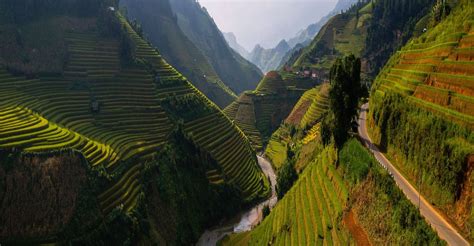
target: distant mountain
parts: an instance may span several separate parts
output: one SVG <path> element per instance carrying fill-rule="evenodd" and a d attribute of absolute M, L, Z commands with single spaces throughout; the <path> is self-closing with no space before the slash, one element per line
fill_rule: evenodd
<path fill-rule="evenodd" d="M 249 58 L 250 52 L 245 49 L 244 47 L 239 44 L 236 37 L 234 33 L 230 32 L 227 33 L 223 32 L 224 37 L 227 42 L 232 49 L 237 52 L 243 57 L 247 59 Z"/>
<path fill-rule="evenodd" d="M 280 68 L 285 64 L 293 57 L 297 57 L 301 53 L 301 49 L 309 45 L 313 39 L 318 33 L 320 30 L 328 21 L 332 17 L 344 10 L 348 9 L 353 5 L 359 1 L 357 0 L 339 0 L 334 9 L 327 15 L 322 18 L 316 23 L 310 25 L 306 28 L 300 31 L 292 38 L 285 42 L 290 48 L 285 51 L 285 54 L 280 54 L 281 50 L 274 50 L 283 43 L 281 41 L 275 48 L 262 51 L 263 48 L 256 46 L 249 56 L 249 60 L 255 64 L 265 72 Z M 271 57 L 271 61 L 267 60 Z"/>
<path fill-rule="evenodd" d="M 127 14 L 130 19 L 137 20 L 140 25 L 145 35 L 153 45 L 160 49 L 161 53 L 171 64 L 179 69 L 185 76 L 191 80 L 193 84 L 214 102 L 221 107 L 228 105 L 234 99 L 235 95 L 225 84 L 209 61 L 203 53 L 182 31 L 177 23 L 168 0 L 120 0 L 121 7 L 126 9 Z"/>
<path fill-rule="evenodd" d="M 253 63 L 257 65 L 263 72 L 267 72 L 276 69 L 280 64 L 282 59 L 287 53 L 291 48 L 285 40 L 282 40 L 275 48 L 271 49 L 265 49 L 258 44 L 252 51 L 249 56 L 249 60 Z"/>
<path fill-rule="evenodd" d="M 305 47 L 306 47 L 311 43 L 310 40 L 309 40 L 302 43 L 299 43 L 285 54 L 286 55 L 282 58 L 278 67 L 278 70 L 283 68 L 287 63 L 290 64 L 294 63 L 296 58 L 300 56 L 302 53 Z"/>
<path fill-rule="evenodd" d="M 316 23 L 309 25 L 306 29 L 302 30 L 294 37 L 288 40 L 288 44 L 292 47 L 294 47 L 298 44 L 307 42 L 313 39 L 322 27 L 330 18 L 339 13 L 350 8 L 354 4 L 358 2 L 358 0 L 339 0 L 336 5 L 334 9 L 327 15 L 323 17 Z"/>
<path fill-rule="evenodd" d="M 238 94 L 246 90 L 254 90 L 262 76 L 261 71 L 253 64 L 252 64 L 232 49 L 227 43 L 224 37 L 212 18 L 205 8 L 201 7 L 199 3 L 194 0 L 172 0 L 170 2 L 179 26 L 186 36 L 201 50 L 213 67 L 219 76 L 232 90 Z"/>

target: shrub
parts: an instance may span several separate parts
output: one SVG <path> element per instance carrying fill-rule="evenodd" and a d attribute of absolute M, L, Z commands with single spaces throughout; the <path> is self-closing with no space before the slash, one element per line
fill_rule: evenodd
<path fill-rule="evenodd" d="M 294 167 L 294 161 L 290 159 L 287 160 L 291 160 L 285 163 L 278 173 L 276 190 L 278 199 L 282 199 L 284 195 L 288 192 L 298 178 L 298 175 Z"/>

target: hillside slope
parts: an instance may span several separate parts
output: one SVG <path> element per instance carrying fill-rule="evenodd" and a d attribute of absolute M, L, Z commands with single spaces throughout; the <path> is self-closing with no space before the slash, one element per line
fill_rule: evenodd
<path fill-rule="evenodd" d="M 128 17 L 134 20 L 137 20 L 144 33 L 155 46 L 159 48 L 165 58 L 174 66 L 178 69 L 201 91 L 214 102 L 221 107 L 225 107 L 233 101 L 236 97 L 233 91 L 226 85 L 224 80 L 220 77 L 209 60 L 201 50 L 183 33 L 176 20 L 168 1 L 164 0 L 155 1 L 149 0 L 140 0 L 138 1 L 124 0 L 120 2 L 122 8 L 126 8 Z"/>
<path fill-rule="evenodd" d="M 369 3 L 366 8 L 359 10 L 362 6 L 357 6 L 353 7 L 345 13 L 339 14 L 333 17 L 324 25 L 308 47 L 304 49 L 298 57 L 290 58 L 290 62 L 294 62 L 292 66 L 297 68 L 302 67 L 309 67 L 318 70 L 323 74 L 327 74 L 329 69 L 337 57 L 347 55 L 351 53 L 360 57 L 364 49 L 365 39 L 367 34 L 367 30 L 371 16 L 371 4 Z"/>
<path fill-rule="evenodd" d="M 308 67 L 318 71 L 323 76 L 327 76 L 329 68 L 337 57 L 350 54 L 351 53 L 362 58 L 362 63 L 363 79 L 368 80 L 376 76 L 377 73 L 389 58 L 391 53 L 399 48 L 406 43 L 413 34 L 418 34 L 424 28 L 416 25 L 426 14 L 434 2 L 434 0 L 409 1 L 407 0 L 383 0 L 379 1 L 362 1 L 356 4 L 348 10 L 331 18 L 321 29 L 319 33 L 308 47 L 296 53 L 291 57 L 286 65 L 295 69 L 307 68 Z"/>
<path fill-rule="evenodd" d="M 320 29 L 324 26 L 329 19 L 335 15 L 340 13 L 341 11 L 345 11 L 351 7 L 352 5 L 358 2 L 355 0 L 338 0 L 335 7 L 330 13 L 323 17 L 317 22 L 310 25 L 306 28 L 297 33 L 295 37 L 288 39 L 288 43 L 290 47 L 294 47 L 298 44 L 302 44 L 307 42 L 311 42 L 318 33 Z"/>
<path fill-rule="evenodd" d="M 369 245 L 391 244 L 396 245 L 412 244 L 417 245 L 443 245 L 442 241 L 417 212 L 416 208 L 405 198 L 385 170 L 377 166 L 376 162 L 358 141 L 353 139 L 346 144 L 340 152 L 329 145 L 321 151 L 315 150 L 315 157 L 310 160 L 291 189 L 277 204 L 261 224 L 251 231 L 238 234 L 232 234 L 221 241 L 222 245 Z"/>
<path fill-rule="evenodd" d="M 67 211 L 74 210 L 70 222 L 66 217 L 52 230 L 38 235 L 23 231 L 12 235 L 7 231 L 16 230 L 14 222 L 3 227 L 0 242 L 37 244 L 74 242 L 80 244 L 111 243 L 150 241 L 166 244 L 193 244 L 203 230 L 217 221 L 238 211 L 242 205 L 265 197 L 269 191 L 268 181 L 257 164 L 255 153 L 244 135 L 217 107 L 163 59 L 159 52 L 143 40 L 120 13 L 99 3 L 95 7 L 96 12 L 89 12 L 85 15 L 70 14 L 51 3 L 44 3 L 46 11 L 37 17 L 20 21 L 14 20 L 2 23 L 0 37 L 0 130 L 0 148 L 7 161 L 0 161 L 5 171 L 0 172 L 0 180 L 9 180 L 12 164 L 27 159 L 14 159 L 16 151 L 21 155 L 43 156 L 64 149 L 72 149 L 87 162 L 85 170 L 90 187 L 79 197 L 77 203 L 66 203 Z M 43 221 L 53 221 L 55 214 L 45 212 L 45 216 L 30 222 L 33 231 L 46 225 Z M 24 186 L 12 185 L 8 195 L 23 196 Z M 44 199 L 61 200 L 67 191 Z M 75 181 L 72 172 L 64 182 L 83 182 L 85 178 Z M 8 9 L 16 17 L 20 16 L 16 9 Z M 59 161 L 51 164 L 66 165 L 68 161 Z M 2 211 L 13 204 L 2 203 Z M 196 214 L 193 220 L 187 220 L 191 214 Z M 71 2 L 80 6 L 82 2 Z"/>
<path fill-rule="evenodd" d="M 472 187 L 474 178 L 473 169 L 474 137 L 473 133 L 474 123 L 474 91 L 472 86 L 474 79 L 473 63 L 474 7 L 470 1 L 461 1 L 446 18 L 433 27 L 429 27 L 426 33 L 411 41 L 400 51 L 394 54 L 377 78 L 372 88 L 370 119 L 372 134 L 378 144 L 383 148 L 410 180 L 414 184 L 421 184 L 421 190 L 428 200 L 446 214 L 467 238 L 473 239 L 474 213 L 472 206 L 474 197 Z"/>
<path fill-rule="evenodd" d="M 274 71 L 270 71 L 260 82 L 256 90 L 243 93 L 237 100 L 223 110 L 229 118 L 233 119 L 238 126 L 242 129 L 249 138 L 254 148 L 258 151 L 262 150 L 263 145 L 267 142 L 272 133 L 276 130 L 281 123 L 289 114 L 301 95 L 307 90 L 313 87 L 319 81 L 287 73 L 281 73 Z"/>
<path fill-rule="evenodd" d="M 208 14 L 206 9 L 201 7 L 197 1 L 191 0 L 171 0 L 170 3 L 174 12 L 177 17 L 177 21 L 184 33 L 203 53 L 208 59 L 220 78 L 237 94 L 247 90 L 253 90 L 262 77 L 261 71 L 253 64 L 246 60 L 236 52 L 230 48 L 221 32 L 210 15 Z"/>

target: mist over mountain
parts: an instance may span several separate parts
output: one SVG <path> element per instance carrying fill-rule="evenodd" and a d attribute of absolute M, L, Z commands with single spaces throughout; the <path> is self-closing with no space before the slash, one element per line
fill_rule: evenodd
<path fill-rule="evenodd" d="M 200 4 L 205 7 L 216 23 L 223 32 L 233 32 L 238 39 L 240 44 L 248 50 L 251 50 L 258 44 L 267 49 L 275 46 L 283 39 L 288 39 L 296 35 L 298 31 L 306 27 L 308 24 L 317 22 L 322 17 L 331 11 L 336 4 L 337 0 L 237 0 L 199 0 Z"/>
<path fill-rule="evenodd" d="M 247 59 L 249 58 L 250 52 L 245 49 L 244 47 L 239 44 L 236 37 L 234 33 L 230 32 L 223 32 L 224 37 L 231 48 L 235 50 L 237 52 L 243 57 Z"/>
<path fill-rule="evenodd" d="M 249 60 L 258 66 L 261 70 L 265 72 L 279 68 L 284 64 L 296 53 L 302 48 L 308 46 L 312 40 L 320 30 L 325 23 L 332 17 L 340 12 L 349 8 L 354 4 L 357 3 L 357 0 L 339 0 L 333 10 L 323 17 L 317 22 L 310 25 L 300 31 L 291 38 L 283 40 L 289 46 L 289 50 L 282 47 L 282 40 L 276 47 L 269 49 L 265 49 L 259 44 L 254 48 L 248 57 Z"/>
<path fill-rule="evenodd" d="M 250 61 L 258 66 L 263 72 L 267 72 L 277 68 L 281 61 L 281 60 L 291 48 L 285 40 L 281 40 L 279 44 L 275 48 L 271 49 L 264 49 L 262 46 L 258 45 L 254 48 L 248 57 Z"/>

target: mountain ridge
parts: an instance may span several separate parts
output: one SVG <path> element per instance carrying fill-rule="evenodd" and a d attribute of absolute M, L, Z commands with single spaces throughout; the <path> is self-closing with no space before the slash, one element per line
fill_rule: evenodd
<path fill-rule="evenodd" d="M 227 85 L 237 94 L 247 90 L 251 90 L 255 88 L 262 75 L 261 71 L 253 64 L 241 56 L 230 47 L 219 29 L 212 18 L 204 7 L 194 0 L 174 0 L 170 1 L 172 9 L 177 16 L 178 24 L 181 28 L 187 37 L 195 43 L 208 59 L 218 74 Z"/>

